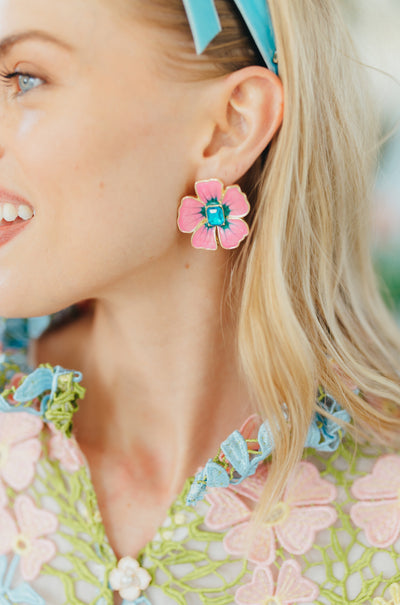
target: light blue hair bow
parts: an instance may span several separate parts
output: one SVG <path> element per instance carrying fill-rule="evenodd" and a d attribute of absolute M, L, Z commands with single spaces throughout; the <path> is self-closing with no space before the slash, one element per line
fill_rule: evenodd
<path fill-rule="evenodd" d="M 257 47 L 268 68 L 275 73 L 278 74 L 278 68 L 276 60 L 276 46 L 275 37 L 270 12 L 267 4 L 267 0 L 234 0 L 237 7 L 250 32 Z M 189 23 L 192 33 L 197 54 L 201 54 L 210 43 L 222 29 L 218 14 L 213 0 L 183 0 L 184 5 Z"/>

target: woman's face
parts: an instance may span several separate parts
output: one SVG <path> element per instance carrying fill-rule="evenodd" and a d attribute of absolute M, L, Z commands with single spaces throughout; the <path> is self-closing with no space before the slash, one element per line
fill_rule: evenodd
<path fill-rule="evenodd" d="M 107 288 L 179 248 L 180 236 L 176 228 L 176 210 L 195 170 L 190 148 L 197 126 L 196 115 L 202 103 L 201 84 L 172 82 L 163 74 L 160 38 L 148 27 L 126 18 L 115 7 L 114 0 L 0 0 L 0 43 L 11 35 L 16 43 L 1 46 L 0 67 L 3 77 L 0 81 L 0 188 L 22 196 L 36 214 L 18 231 L 16 222 L 0 223 L 0 315 L 17 316 L 45 314 L 85 298 L 100 296 Z M 13 72 L 28 74 L 24 77 L 6 78 Z M 7 202 L 7 197 L 0 192 L 0 202 Z M 42 32 L 34 36 L 26 32 Z"/>

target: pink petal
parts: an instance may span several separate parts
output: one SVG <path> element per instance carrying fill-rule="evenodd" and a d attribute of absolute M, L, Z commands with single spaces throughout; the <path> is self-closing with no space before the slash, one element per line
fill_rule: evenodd
<path fill-rule="evenodd" d="M 251 515 L 250 509 L 234 494 L 229 490 L 218 488 L 209 489 L 206 499 L 211 505 L 205 517 L 205 523 L 209 528 L 220 530 L 229 528 L 233 525 L 249 519 Z"/>
<path fill-rule="evenodd" d="M 41 432 L 43 425 L 43 421 L 39 418 L 26 412 L 10 412 L 8 413 L 2 413 L 0 427 L 0 442 L 9 445 L 37 436 Z"/>
<path fill-rule="evenodd" d="M 331 359 L 331 363 L 333 367 L 338 375 L 340 379 L 347 387 L 348 388 L 353 391 L 357 391 L 358 387 L 356 383 L 351 380 L 343 371 L 338 365 L 336 362 Z M 364 393 L 363 396 L 365 397 Z"/>
<path fill-rule="evenodd" d="M 201 211 L 204 207 L 203 203 L 196 198 L 190 197 L 185 197 L 182 201 L 179 209 L 178 220 L 178 226 L 181 231 L 186 233 L 190 233 L 194 231 L 197 226 L 200 222 L 205 221 L 205 217 L 201 213 Z"/>
<path fill-rule="evenodd" d="M 380 548 L 386 548 L 395 543 L 400 533 L 400 507 L 397 499 L 392 501 L 370 502 L 359 502 L 353 505 L 350 511 L 350 516 L 354 524 L 364 530 L 368 541 L 371 545 Z"/>
<path fill-rule="evenodd" d="M 81 451 L 76 441 L 73 437 L 69 438 L 60 432 L 56 432 L 50 440 L 49 445 L 49 450 L 50 458 L 59 460 L 62 466 L 70 473 L 76 472 L 85 462 Z"/>
<path fill-rule="evenodd" d="M 227 187 L 223 198 L 222 203 L 228 206 L 230 210 L 229 218 L 240 218 L 245 216 L 249 213 L 250 209 L 250 204 L 249 204 L 246 196 L 245 196 L 238 185 Z"/>
<path fill-rule="evenodd" d="M 302 577 L 300 565 L 295 561 L 288 560 L 281 567 L 279 574 L 276 591 L 276 596 L 284 605 L 290 605 L 294 603 L 309 602 L 313 601 L 319 596 L 319 589 L 314 583 L 309 580 Z"/>
<path fill-rule="evenodd" d="M 216 227 L 211 228 L 201 225 L 193 234 L 191 239 L 192 247 L 202 249 L 217 250 L 216 231 Z"/>
<path fill-rule="evenodd" d="M 279 541 L 284 548 L 291 554 L 304 554 L 310 550 L 314 542 L 317 531 L 325 529 L 332 525 L 337 520 L 337 514 L 334 508 L 327 506 L 315 506 L 311 507 L 293 508 L 290 513 L 289 517 L 282 523 L 274 526 Z"/>
<path fill-rule="evenodd" d="M 11 486 L 14 490 L 19 491 L 29 486 L 33 480 L 35 473 L 35 465 L 41 454 L 41 442 L 37 439 L 31 439 L 11 447 L 5 464 L 2 470 L 3 477 L 6 483 Z"/>
<path fill-rule="evenodd" d="M 250 499 L 257 502 L 260 498 L 263 490 L 265 486 L 265 482 L 267 478 L 268 474 L 268 464 L 260 463 L 255 474 L 247 478 L 241 483 L 237 485 L 230 486 L 230 489 L 241 495 Z"/>
<path fill-rule="evenodd" d="M 223 187 L 222 183 L 217 179 L 209 179 L 211 180 L 198 181 L 195 185 L 195 189 L 197 196 L 202 200 L 204 204 L 211 200 L 215 200 L 220 201 L 222 197 L 222 193 Z"/>
<path fill-rule="evenodd" d="M 261 526 L 257 532 L 248 554 L 248 559 L 256 564 L 269 565 L 275 561 L 275 537 L 272 528 L 268 526 Z M 246 554 L 249 543 L 249 538 L 251 535 L 249 532 L 250 524 L 246 522 L 232 528 L 226 535 L 223 541 L 225 550 L 230 554 L 240 556 Z"/>
<path fill-rule="evenodd" d="M 386 455 L 379 458 L 375 464 L 371 473 L 355 481 L 352 487 L 352 492 L 355 497 L 362 500 L 374 499 L 397 498 L 398 492 L 400 488 L 400 456 L 394 455 Z"/>
<path fill-rule="evenodd" d="M 2 508 L 6 506 L 8 502 L 7 494 L 4 486 L 2 482 L 0 480 L 0 507 Z"/>
<path fill-rule="evenodd" d="M 11 378 L 6 385 L 5 389 L 8 389 L 12 387 L 14 387 L 18 388 L 18 386 L 20 386 L 22 380 L 27 375 L 21 372 L 15 372 Z"/>
<path fill-rule="evenodd" d="M 39 509 L 29 497 L 25 495 L 19 495 L 15 501 L 15 511 L 18 524 L 22 532 L 31 539 L 35 539 L 39 536 L 55 532 L 58 525 L 57 517 L 52 513 L 46 510 Z"/>
<path fill-rule="evenodd" d="M 27 554 L 22 556 L 21 561 L 21 573 L 24 580 L 29 581 L 35 580 L 39 576 L 42 565 L 53 559 L 56 554 L 56 547 L 50 540 L 40 539 L 33 542 L 31 550 Z"/>
<path fill-rule="evenodd" d="M 245 420 L 239 431 L 245 439 L 257 439 L 258 430 L 261 424 L 261 418 L 257 414 L 253 414 Z M 252 444 L 252 449 L 255 449 L 256 443 Z"/>
<path fill-rule="evenodd" d="M 333 501 L 337 496 L 337 491 L 335 486 L 331 483 L 321 478 L 318 470 L 312 463 L 303 461 L 298 464 L 290 478 L 285 492 L 284 501 L 292 506 L 299 505 L 325 504 Z"/>
<path fill-rule="evenodd" d="M 249 228 L 246 222 L 240 219 L 230 219 L 230 217 L 227 221 L 229 227 L 225 228 L 217 227 L 218 233 L 219 241 L 221 245 L 224 249 L 232 249 L 237 248 L 240 243 L 249 233 Z"/>
<path fill-rule="evenodd" d="M 14 521 L 9 512 L 4 509 L 0 509 L 0 555 L 6 554 L 11 551 L 14 539 L 18 536 L 18 529 Z"/>
<path fill-rule="evenodd" d="M 274 583 L 272 574 L 269 568 L 257 568 L 254 573 L 251 583 L 247 583 L 238 589 L 235 595 L 235 602 L 239 605 L 262 605 L 268 601 L 268 597 L 273 597 L 274 593 Z"/>

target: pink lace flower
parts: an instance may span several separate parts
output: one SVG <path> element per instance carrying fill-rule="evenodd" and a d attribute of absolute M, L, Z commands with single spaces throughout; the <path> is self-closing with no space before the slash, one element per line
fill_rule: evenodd
<path fill-rule="evenodd" d="M 56 555 L 56 546 L 49 540 L 40 537 L 44 535 L 55 532 L 58 524 L 56 516 L 51 512 L 38 509 L 30 498 L 25 495 L 19 495 L 15 501 L 14 509 L 17 523 L 6 509 L 0 510 L 0 555 L 13 552 L 21 557 L 21 574 L 25 580 L 30 581 L 38 577 L 43 564 L 50 561 Z"/>
<path fill-rule="evenodd" d="M 2 508 L 6 506 L 8 502 L 8 500 L 6 490 L 1 480 L 0 483 L 0 508 Z"/>
<path fill-rule="evenodd" d="M 400 411 L 398 405 L 392 401 L 377 397 L 374 396 L 367 393 L 363 393 L 363 398 L 377 410 L 390 417 L 395 418 L 400 418 Z"/>
<path fill-rule="evenodd" d="M 385 548 L 395 543 L 400 534 L 400 455 L 384 455 L 378 459 L 373 468 L 372 473 L 356 480 L 352 487 L 352 493 L 359 501 L 352 506 L 350 513 L 353 523 L 364 530 L 369 543 L 375 547 Z"/>
<path fill-rule="evenodd" d="M 313 545 L 317 531 L 327 528 L 337 520 L 336 512 L 328 503 L 335 499 L 337 491 L 334 485 L 320 478 L 317 468 L 309 462 L 300 462 L 289 481 L 282 501 L 276 505 L 254 539 L 248 555 L 249 560 L 257 564 L 270 565 L 276 558 L 276 540 L 291 554 L 305 554 Z M 259 499 L 264 485 L 268 466 L 264 464 L 259 466 L 257 473 L 232 489 L 212 489 L 206 497 L 211 505 L 204 522 L 212 529 L 229 529 L 223 540 L 225 550 L 230 554 L 241 556 L 247 552 L 249 533 L 249 521 L 252 511 L 239 496 L 233 493 L 233 489 L 240 495 L 255 501 Z"/>
<path fill-rule="evenodd" d="M 58 431 L 50 422 L 49 427 L 52 433 L 52 436 L 49 443 L 49 457 L 54 460 L 59 460 L 61 464 L 67 471 L 71 473 L 75 472 L 84 465 L 85 461 L 81 451 L 74 437 L 69 438 L 60 431 Z"/>
<path fill-rule="evenodd" d="M 356 383 L 347 375 L 333 359 L 329 359 L 333 367 L 340 379 L 347 387 L 348 388 L 354 392 L 358 392 L 358 388 Z"/>
<path fill-rule="evenodd" d="M 270 604 L 288 605 L 313 601 L 319 596 L 319 589 L 315 584 L 301 575 L 301 570 L 299 564 L 294 561 L 286 561 L 281 568 L 275 585 L 272 573 L 269 568 L 256 568 L 251 582 L 242 586 L 236 591 L 235 602 L 239 605 L 264 605 Z"/>
<path fill-rule="evenodd" d="M 37 436 L 42 431 L 43 423 L 41 419 L 26 412 L 12 412 L 8 413 L 2 413 L 0 425 L 0 474 L 6 483 L 14 489 L 18 491 L 26 488 L 32 482 L 35 472 L 35 465 L 41 454 L 41 444 Z"/>
<path fill-rule="evenodd" d="M 215 250 L 217 249 L 217 233 L 220 245 L 226 249 L 235 249 L 249 233 L 248 224 L 241 219 L 249 213 L 250 207 L 246 197 L 237 185 L 227 187 L 224 191 L 222 182 L 217 179 L 198 181 L 195 185 L 197 198 L 188 196 L 183 198 L 179 209 L 178 220 L 178 228 L 185 233 L 193 233 L 191 241 L 193 247 L 197 248 Z"/>

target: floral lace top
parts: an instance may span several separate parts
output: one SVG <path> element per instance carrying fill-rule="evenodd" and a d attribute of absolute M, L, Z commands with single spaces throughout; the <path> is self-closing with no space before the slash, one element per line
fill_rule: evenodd
<path fill-rule="evenodd" d="M 311 429 L 303 459 L 289 479 L 285 493 L 259 531 L 248 552 L 246 538 L 252 508 L 260 496 L 269 466 L 268 430 L 257 428 L 257 418 L 252 417 L 221 446 L 221 452 L 194 477 L 188 479 L 167 513 L 163 526 L 134 560 L 129 554 L 118 562 L 107 539 L 87 465 L 73 434 L 72 417 L 84 393 L 78 373 L 44 365 L 32 372 L 26 361 L 27 338 L 38 328 L 32 323 L 2 322 L 3 344 L 0 372 L 0 605 L 15 603 L 31 605 L 109 605 L 122 602 L 126 605 L 228 605 L 268 605 L 315 604 L 400 605 L 400 454 L 392 452 L 382 452 L 371 446 L 356 446 L 348 436 L 340 441 L 340 430 L 319 420 Z"/>

